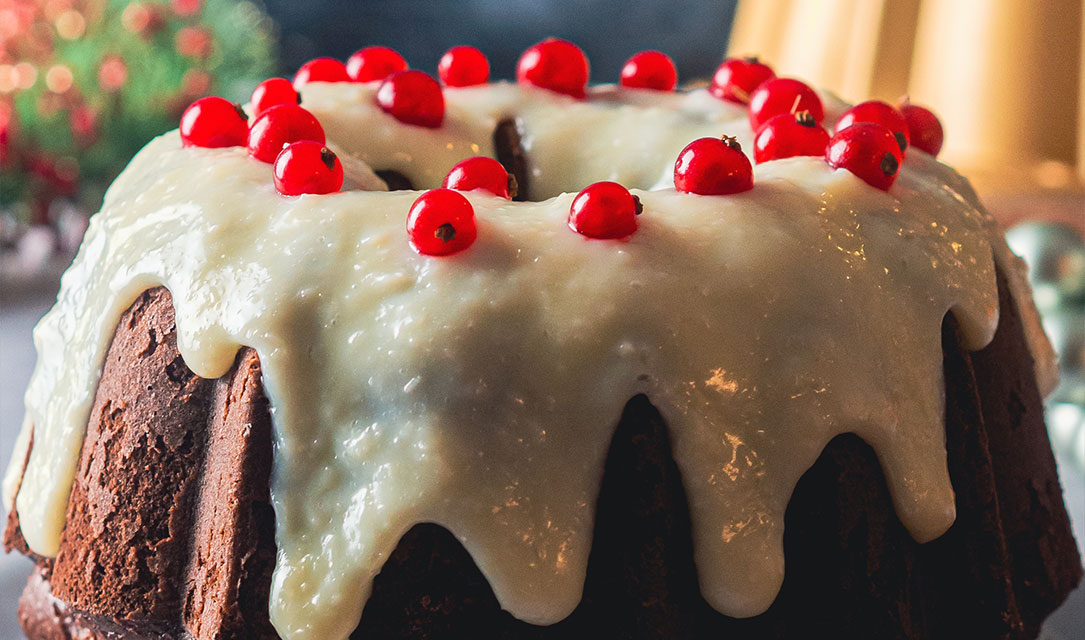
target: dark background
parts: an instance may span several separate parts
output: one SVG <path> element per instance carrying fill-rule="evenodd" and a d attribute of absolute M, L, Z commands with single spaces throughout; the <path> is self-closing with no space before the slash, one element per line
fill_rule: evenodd
<path fill-rule="evenodd" d="M 659 49 L 675 59 L 682 81 L 708 78 L 724 56 L 736 0 L 712 0 L 695 3 L 659 0 L 264 0 L 265 7 L 280 26 L 282 68 L 289 75 L 307 60 L 321 55 L 345 59 L 364 45 L 385 45 L 399 50 L 411 66 L 434 74 L 441 54 L 453 45 L 468 44 L 479 48 L 489 57 L 493 78 L 513 78 L 517 59 L 523 50 L 549 35 L 569 39 L 585 50 L 590 62 L 594 82 L 616 82 L 622 64 L 631 54 L 644 49 Z"/>

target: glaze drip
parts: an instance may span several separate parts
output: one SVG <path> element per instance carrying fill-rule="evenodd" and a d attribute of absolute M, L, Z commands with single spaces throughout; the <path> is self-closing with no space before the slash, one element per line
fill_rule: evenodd
<path fill-rule="evenodd" d="M 502 606 L 524 621 L 545 624 L 564 618 L 580 600 L 604 458 L 625 401 L 644 392 L 666 419 L 690 504 L 697 567 L 706 600 L 729 616 L 755 616 L 772 603 L 783 577 L 782 524 L 792 489 L 834 435 L 854 431 L 877 451 L 902 522 L 919 541 L 939 537 L 955 518 L 944 447 L 941 324 L 947 310 L 956 314 L 968 349 L 990 341 L 999 317 L 992 250 L 1003 251 L 993 224 L 949 169 L 912 151 L 892 192 L 880 192 L 817 158 L 795 158 L 756 166 L 754 190 L 726 198 L 678 194 L 667 184 L 669 167 L 688 140 L 725 131 L 750 145 L 744 113 L 699 91 L 674 95 L 604 89 L 582 104 L 543 91 L 503 84 L 448 91 L 446 126 L 436 131 L 402 125 L 372 107 L 372 85 L 315 85 L 306 87 L 305 104 L 319 117 L 334 145 L 378 170 L 395 169 L 421 187 L 438 186 L 446 170 L 467 155 L 492 154 L 492 127 L 512 115 L 523 133 L 536 202 L 514 203 L 480 193 L 467 194 L 480 221 L 477 243 L 452 259 L 420 257 L 408 247 L 403 222 L 416 192 L 364 192 L 283 198 L 272 187 L 270 168 L 237 149 L 183 149 L 174 131 L 148 144 L 111 188 L 52 309 L 34 332 L 40 358 L 26 400 L 36 439 L 17 504 L 25 538 L 36 552 L 55 555 L 86 419 L 109 338 L 122 311 L 146 288 L 165 284 L 174 295 L 181 352 L 190 368 L 205 378 L 225 374 L 242 344 L 259 353 L 276 433 L 272 489 L 279 551 L 271 598 L 272 621 L 283 638 L 347 638 L 361 614 L 371 581 L 404 532 L 419 521 L 438 522 L 458 536 L 490 582 Z M 565 227 L 572 191 L 600 178 L 631 185 L 645 207 L 629 242 L 589 241 Z"/>

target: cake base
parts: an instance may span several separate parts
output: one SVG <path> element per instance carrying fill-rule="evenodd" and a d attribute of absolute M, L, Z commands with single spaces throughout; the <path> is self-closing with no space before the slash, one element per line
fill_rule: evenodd
<path fill-rule="evenodd" d="M 957 520 L 944 536 L 918 545 L 898 521 L 874 451 L 854 434 L 836 437 L 798 484 L 787 510 L 785 529 L 786 578 L 780 594 L 767 613 L 737 620 L 716 612 L 704 601 L 698 585 L 686 499 L 665 424 L 645 396 L 631 399 L 617 427 L 606 464 L 583 601 L 567 619 L 546 628 L 525 624 L 500 609 L 492 590 L 461 544 L 441 526 L 420 523 L 405 535 L 377 578 L 354 638 L 583 638 L 792 638 L 1035 638 L 1042 623 L 1081 579 L 1081 563 L 1065 511 L 1028 352 L 1014 304 L 1000 280 L 1002 319 L 993 343 L 975 354 L 960 349 L 952 317 L 943 330 L 948 464 L 957 500 Z M 270 425 L 255 352 L 243 350 L 232 373 L 216 381 L 197 379 L 179 359 L 170 295 L 162 289 L 145 293 L 124 316 L 111 346 L 80 462 L 60 554 L 55 561 L 41 559 L 20 604 L 20 618 L 29 638 L 275 638 L 267 618 L 267 594 L 274 555 L 273 520 L 266 488 L 270 465 Z M 167 481 L 145 482 L 145 461 L 132 456 L 138 446 L 151 447 Z M 21 546 L 17 519 L 8 526 L 7 546 Z M 140 499 L 102 501 L 102 496 L 133 495 Z"/>

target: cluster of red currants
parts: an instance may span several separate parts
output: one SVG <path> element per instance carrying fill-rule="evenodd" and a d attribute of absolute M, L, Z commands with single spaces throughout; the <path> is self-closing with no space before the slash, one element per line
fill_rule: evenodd
<path fill-rule="evenodd" d="M 446 175 L 441 188 L 430 190 L 420 195 L 412 205 L 408 213 L 407 230 L 410 243 L 419 253 L 427 255 L 447 255 L 465 249 L 473 243 L 477 235 L 477 226 L 473 207 L 461 191 L 481 190 L 495 196 L 511 200 L 515 195 L 515 182 L 500 163 L 488 157 L 472 157 L 460 162 Z M 640 200 L 623 186 L 614 182 L 605 181 L 595 183 L 582 190 L 572 201 L 567 225 L 576 232 L 591 238 L 614 239 L 627 237 L 637 230 L 636 218 L 642 211 Z"/>
<path fill-rule="evenodd" d="M 388 47 L 373 46 L 360 49 L 345 64 L 332 58 L 315 58 L 301 67 L 292 82 L 280 77 L 261 82 L 250 99 L 255 118 L 250 126 L 242 107 L 215 96 L 194 101 L 181 118 L 180 131 L 184 145 L 207 147 L 247 146 L 251 157 L 274 164 L 274 184 L 282 195 L 323 194 L 340 190 L 344 172 L 336 155 L 325 146 L 325 132 L 315 117 L 300 105 L 300 87 L 309 82 L 381 82 L 375 97 L 378 107 L 404 123 L 433 128 L 441 127 L 445 108 L 441 84 L 423 71 L 410 70 L 402 56 Z M 820 125 L 825 113 L 818 94 L 802 81 L 777 77 L 771 68 L 754 58 L 729 58 L 718 67 L 709 90 L 719 99 L 747 105 L 750 124 L 755 132 L 753 156 L 757 163 L 798 156 L 823 156 L 833 168 L 845 168 L 876 188 L 890 189 L 909 144 L 936 156 L 944 135 L 938 119 L 925 108 L 905 102 L 898 108 L 876 100 L 853 106 L 838 119 L 833 137 Z M 515 194 L 515 183 L 501 164 L 491 158 L 473 157 L 459 163 L 448 173 L 441 188 L 422 193 L 409 210 L 407 227 L 410 244 L 422 255 L 447 255 L 468 248 L 478 235 L 473 206 L 460 192 L 481 189 L 510 200 Z M 734 137 L 696 139 L 681 151 L 674 166 L 674 183 L 677 191 L 705 195 L 736 194 L 753 188 L 752 165 Z M 586 187 L 573 199 L 568 219 L 569 228 L 587 237 L 606 239 L 624 238 L 635 232 L 642 207 L 638 198 L 616 182 L 599 182 Z M 572 42 L 550 38 L 527 49 L 517 65 L 517 82 L 585 99 L 590 67 L 584 52 Z M 658 51 L 641 51 L 629 59 L 621 71 L 620 84 L 627 88 L 673 91 L 678 83 L 674 61 Z M 463 87 L 489 82 L 489 62 L 482 52 L 468 45 L 449 49 L 438 64 L 438 75 L 444 86 Z"/>
<path fill-rule="evenodd" d="M 837 120 L 833 137 L 820 125 L 824 117 L 823 104 L 814 89 L 799 80 L 777 77 L 772 69 L 755 58 L 730 58 L 721 63 L 714 76 L 710 90 L 718 98 L 747 106 L 750 124 L 755 133 L 753 155 L 757 163 L 797 156 L 823 156 L 832 167 L 847 169 L 871 185 L 887 191 L 898 176 L 900 165 L 910 144 L 934 156 L 940 151 L 943 139 L 942 126 L 935 115 L 923 107 L 905 102 L 897 107 L 881 101 L 868 101 L 850 108 Z M 732 156 L 719 149 L 718 141 L 716 154 Z"/>
<path fill-rule="evenodd" d="M 241 107 L 219 97 L 203 97 L 188 107 L 180 119 L 180 135 L 185 146 L 213 147 L 247 146 L 250 156 L 273 165 L 274 184 L 283 195 L 321 194 L 339 191 L 343 182 L 343 168 L 336 155 L 327 147 L 323 128 L 314 116 L 298 104 L 298 93 L 288 84 L 282 86 L 278 77 L 258 85 L 252 100 L 255 118 L 250 127 L 247 115 Z"/>

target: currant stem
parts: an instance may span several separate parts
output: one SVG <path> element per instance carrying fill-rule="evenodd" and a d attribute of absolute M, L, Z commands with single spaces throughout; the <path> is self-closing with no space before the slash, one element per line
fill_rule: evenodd
<path fill-rule="evenodd" d="M 735 136 L 731 136 L 723 135 L 720 140 L 728 147 L 737 151 L 741 152 L 742 149 L 740 144 Z"/>
<path fill-rule="evenodd" d="M 337 157 L 336 154 L 326 147 L 321 147 L 320 153 L 321 161 L 326 165 L 329 170 L 334 170 L 335 162 Z"/>
<path fill-rule="evenodd" d="M 789 111 L 789 113 L 795 114 L 800 102 L 802 98 L 802 95 L 796 95 L 793 103 Z"/>
<path fill-rule="evenodd" d="M 435 237 L 445 243 L 452 241 L 456 235 L 455 227 L 450 223 L 444 223 L 437 228 L 434 233 Z"/>
<path fill-rule="evenodd" d="M 884 174 L 888 176 L 895 174 L 899 168 L 899 163 L 892 153 L 887 153 L 883 156 L 880 167 Z"/>

